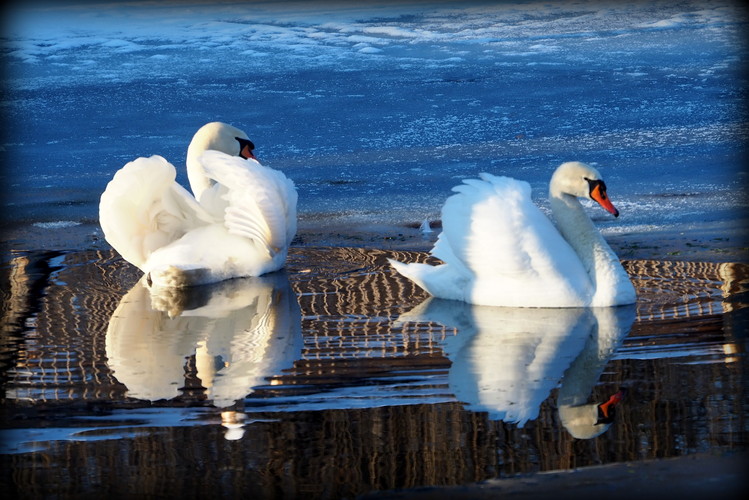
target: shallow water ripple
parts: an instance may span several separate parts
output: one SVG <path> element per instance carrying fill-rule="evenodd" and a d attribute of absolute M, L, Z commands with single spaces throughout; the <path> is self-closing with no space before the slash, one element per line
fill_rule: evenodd
<path fill-rule="evenodd" d="M 639 295 L 637 307 L 597 310 L 544 311 L 483 308 L 435 300 L 388 268 L 386 257 L 423 262 L 427 254 L 345 248 L 292 248 L 287 272 L 273 277 L 213 287 L 189 298 L 165 297 L 153 302 L 138 287 L 139 273 L 111 252 L 18 253 L 2 273 L 8 285 L 4 298 L 4 333 L 0 354 L 4 392 L 2 446 L 3 479 L 34 494 L 72 496 L 121 487 L 134 494 L 212 493 L 200 485 L 213 484 L 225 492 L 254 493 L 266 498 L 308 495 L 317 498 L 338 498 L 380 489 L 472 482 L 521 473 L 744 448 L 748 434 L 745 381 L 748 268 L 744 264 L 625 261 Z M 590 426 L 584 415 L 621 388 L 629 390 L 612 420 Z M 201 482 L 191 476 L 198 463 L 211 481 Z M 123 456 L 139 463 L 135 469 L 126 467 Z M 151 470 L 160 478 L 146 477 L 137 470 Z"/>

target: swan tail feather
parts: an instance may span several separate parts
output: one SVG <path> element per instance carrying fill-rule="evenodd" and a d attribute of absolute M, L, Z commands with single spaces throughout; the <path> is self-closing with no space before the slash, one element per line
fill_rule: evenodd
<path fill-rule="evenodd" d="M 465 301 L 465 292 L 469 285 L 468 280 L 452 267 L 448 264 L 444 264 L 435 266 L 421 263 L 403 263 L 389 258 L 388 260 L 392 267 L 400 274 L 413 282 L 433 296 L 444 299 Z"/>
<path fill-rule="evenodd" d="M 176 266 L 168 266 L 164 268 L 151 269 L 146 275 L 146 282 L 150 288 L 162 288 L 167 289 L 188 287 L 207 284 L 216 281 L 211 274 L 209 269 L 204 268 L 188 269 L 183 269 Z"/>

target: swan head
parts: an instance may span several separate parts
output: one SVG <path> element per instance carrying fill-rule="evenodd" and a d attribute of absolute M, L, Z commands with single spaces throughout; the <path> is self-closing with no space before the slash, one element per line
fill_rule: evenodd
<path fill-rule="evenodd" d="M 238 128 L 222 122 L 211 122 L 204 125 L 195 133 L 188 149 L 188 157 L 192 154 L 198 156 L 207 150 L 214 150 L 223 152 L 232 156 L 240 156 L 244 158 L 254 158 L 253 150 L 256 148 L 245 132 Z"/>
<path fill-rule="evenodd" d="M 549 193 L 551 197 L 561 198 L 566 195 L 593 200 L 614 216 L 618 218 L 619 212 L 609 200 L 606 189 L 606 185 L 597 169 L 582 162 L 565 162 L 558 167 L 551 178 Z"/>
<path fill-rule="evenodd" d="M 595 403 L 577 406 L 565 405 L 561 403 L 558 410 L 561 421 L 563 425 L 572 436 L 578 439 L 590 439 L 599 436 L 609 429 L 614 421 L 615 417 L 615 408 L 624 398 L 627 392 L 627 388 L 620 388 L 618 392 L 611 396 L 606 402 L 599 404 Z"/>
<path fill-rule="evenodd" d="M 205 172 L 200 162 L 200 157 L 206 150 L 216 150 L 232 156 L 236 156 L 257 161 L 253 151 L 255 147 L 245 132 L 238 128 L 222 122 L 211 122 L 204 125 L 195 133 L 187 151 L 187 170 L 189 182 L 194 195 L 199 199 L 202 192 L 211 186 L 211 181 L 206 177 Z"/>

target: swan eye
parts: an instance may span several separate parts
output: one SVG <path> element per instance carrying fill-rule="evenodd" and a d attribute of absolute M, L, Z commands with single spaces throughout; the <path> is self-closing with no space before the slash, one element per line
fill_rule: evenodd
<path fill-rule="evenodd" d="M 234 138 L 239 142 L 240 146 L 247 146 L 251 149 L 255 150 L 255 146 L 254 144 L 251 140 L 238 137 Z"/>

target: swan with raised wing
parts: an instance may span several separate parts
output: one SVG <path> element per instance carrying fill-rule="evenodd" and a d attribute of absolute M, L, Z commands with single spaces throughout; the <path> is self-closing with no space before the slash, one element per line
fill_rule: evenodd
<path fill-rule="evenodd" d="M 517 307 L 607 307 L 634 303 L 636 299 L 634 287 L 616 255 L 593 224 L 577 198 L 592 199 L 616 217 L 619 213 L 607 196 L 606 185 L 597 169 L 579 162 L 568 162 L 558 166 L 551 179 L 549 191 L 550 203 L 556 225 L 531 201 L 531 188 L 527 182 L 483 173 L 479 179 L 468 179 L 452 190 L 457 192 L 448 199 L 442 209 L 443 230 L 431 251 L 432 255 L 442 260 L 444 264 L 436 265 L 390 261 L 396 270 L 436 297 L 483 305 Z"/>
<path fill-rule="evenodd" d="M 192 194 L 176 182 L 176 169 L 161 156 L 140 157 L 121 168 L 109 183 L 100 200 L 100 223 L 106 240 L 123 258 L 144 271 L 148 285 L 154 287 L 183 287 L 217 282 L 235 277 L 258 276 L 281 269 L 285 264 L 288 247 L 296 232 L 296 214 L 297 194 L 293 183 L 283 173 L 261 165 L 254 156 L 254 145 L 243 130 L 221 122 L 211 122 L 200 128 L 193 137 L 187 152 L 187 172 Z"/>
<path fill-rule="evenodd" d="M 301 357 L 302 342 L 300 309 L 294 292 L 285 273 L 281 271 L 258 277 L 239 278 L 201 286 L 174 288 L 147 289 L 142 279 L 136 283 L 122 299 L 110 318 L 105 343 L 107 362 L 116 379 L 128 388 L 128 396 L 146 400 L 171 399 L 183 395 L 191 359 L 207 399 L 220 408 L 230 407 L 253 391 L 254 387 L 268 383 L 267 378 L 293 366 L 293 362 Z"/>

